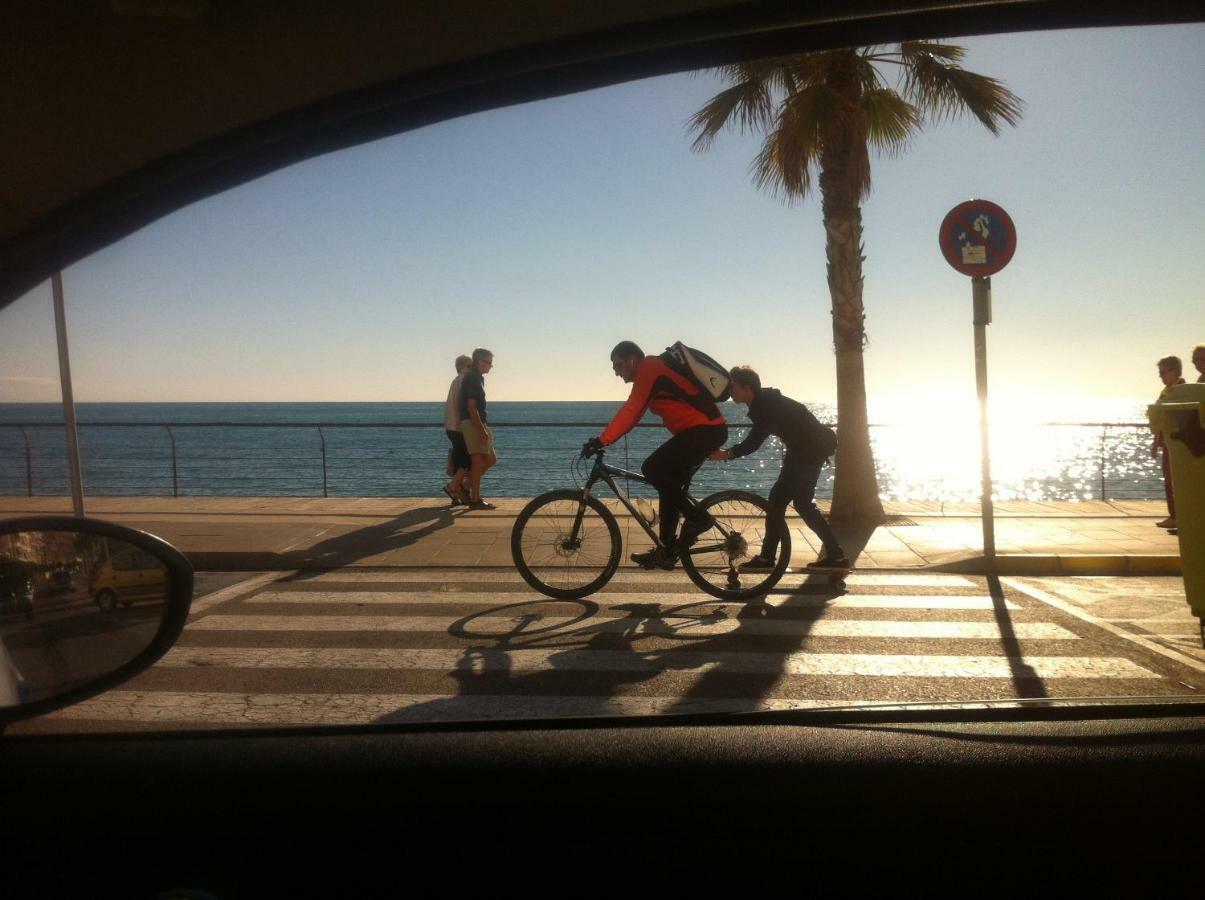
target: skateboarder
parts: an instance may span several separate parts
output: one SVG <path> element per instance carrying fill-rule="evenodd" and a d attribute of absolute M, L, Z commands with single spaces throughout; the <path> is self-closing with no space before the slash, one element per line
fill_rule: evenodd
<path fill-rule="evenodd" d="M 772 567 L 780 538 L 782 517 L 791 502 L 803 520 L 822 542 L 821 556 L 807 567 L 814 569 L 848 569 L 849 562 L 835 535 L 814 502 L 816 485 L 825 462 L 836 450 L 836 439 L 831 429 L 819 422 L 804 405 L 783 395 L 776 389 L 762 386 L 757 372 L 745 365 L 731 369 L 731 395 L 733 400 L 747 405 L 752 428 L 744 440 L 731 448 L 718 450 L 710 455 L 712 460 L 732 460 L 755 452 L 772 433 L 783 442 L 785 449 L 781 472 L 769 495 L 770 514 L 760 554 L 742 568 Z"/>

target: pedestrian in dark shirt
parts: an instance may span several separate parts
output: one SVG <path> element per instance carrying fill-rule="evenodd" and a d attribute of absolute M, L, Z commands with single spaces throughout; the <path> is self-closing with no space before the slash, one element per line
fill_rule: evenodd
<path fill-rule="evenodd" d="M 1177 529 L 1175 504 L 1170 459 L 1170 451 L 1164 442 L 1162 432 L 1156 430 L 1151 450 L 1152 458 L 1161 458 L 1162 470 L 1165 487 L 1165 495 L 1169 513 L 1168 517 L 1156 524 L 1157 527 L 1173 530 Z M 1183 368 L 1181 358 L 1174 356 L 1169 356 L 1159 360 L 1157 364 L 1158 375 L 1164 386 L 1156 402 L 1161 402 L 1163 398 L 1172 387 L 1186 383 L 1182 375 Z"/>
<path fill-rule="evenodd" d="M 460 428 L 471 457 L 469 509 L 495 509 L 494 505 L 483 500 L 480 491 L 481 478 L 497 461 L 491 433 L 487 424 L 487 408 L 483 377 L 492 369 L 494 356 L 490 350 L 479 348 L 473 351 L 472 364 L 461 385 L 459 402 Z"/>
<path fill-rule="evenodd" d="M 770 513 L 760 555 L 746 564 L 746 568 L 773 567 L 780 538 L 780 529 L 787 506 L 792 503 L 803 520 L 822 542 L 821 556 L 808 568 L 842 568 L 850 565 L 835 535 L 814 502 L 815 489 L 824 464 L 836 450 L 836 439 L 831 429 L 824 425 L 802 404 L 783 395 L 776 388 L 762 387 L 759 375 L 750 367 L 742 366 L 731 370 L 731 395 L 733 400 L 747 405 L 752 428 L 743 441 L 728 449 L 715 451 L 710 458 L 716 460 L 732 460 L 755 452 L 770 435 L 778 436 L 785 448 L 781 472 L 769 495 Z"/>

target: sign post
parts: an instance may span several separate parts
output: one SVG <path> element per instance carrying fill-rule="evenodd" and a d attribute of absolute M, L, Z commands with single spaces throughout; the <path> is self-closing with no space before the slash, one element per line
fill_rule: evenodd
<path fill-rule="evenodd" d="M 986 345 L 986 327 L 992 320 L 990 276 L 1003 269 L 1014 255 L 1016 247 L 1016 231 L 1010 216 L 1000 207 L 986 200 L 970 200 L 953 208 L 944 218 L 939 233 L 939 242 L 944 257 L 953 269 L 972 278 L 973 319 L 976 380 L 980 411 L 981 465 L 981 504 L 985 560 L 990 568 L 994 568 L 995 548 L 988 410 L 988 391 Z"/>

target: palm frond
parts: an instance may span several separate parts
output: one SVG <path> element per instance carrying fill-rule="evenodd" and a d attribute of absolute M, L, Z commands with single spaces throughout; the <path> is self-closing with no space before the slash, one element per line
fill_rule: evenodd
<path fill-rule="evenodd" d="M 863 94 L 862 105 L 868 139 L 871 144 L 891 156 L 899 155 L 907 149 L 911 135 L 921 126 L 922 116 L 920 110 L 889 88 L 880 88 Z"/>
<path fill-rule="evenodd" d="M 765 140 L 759 152 L 750 165 L 750 172 L 755 186 L 784 201 L 790 207 L 801 201 L 811 192 L 812 178 L 810 168 L 792 167 L 786 160 L 794 154 L 787 148 L 791 137 L 780 129 L 775 129 Z"/>
<path fill-rule="evenodd" d="M 789 55 L 742 62 L 720 67 L 713 71 L 734 84 L 761 82 L 772 95 L 788 93 L 797 88 L 796 76 L 800 55 Z"/>
<path fill-rule="evenodd" d="M 873 55 L 859 53 L 852 62 L 854 75 L 863 94 L 890 87 L 875 64 L 877 58 Z"/>
<path fill-rule="evenodd" d="M 959 63 L 965 56 L 965 48 L 955 45 L 920 40 L 922 41 L 906 41 L 898 44 L 898 54 L 905 64 L 912 65 L 919 57 L 928 56 L 951 63 Z"/>
<path fill-rule="evenodd" d="M 818 169 L 827 144 L 834 135 L 861 134 L 865 143 L 861 112 L 856 106 L 827 84 L 818 81 L 786 97 L 777 110 L 775 125 L 750 168 L 756 187 L 766 189 L 792 203 L 804 199 L 811 190 L 813 168 Z M 858 175 L 859 182 L 870 179 L 868 168 L 864 175 Z"/>
<path fill-rule="evenodd" d="M 968 112 L 974 116 L 996 136 L 1000 133 L 1002 122 L 1015 127 L 1023 114 L 1024 102 L 998 80 L 943 63 L 931 55 L 919 55 L 908 69 L 904 85 L 905 96 L 915 104 L 939 121 L 954 118 Z"/>
<path fill-rule="evenodd" d="M 790 205 L 807 196 L 811 188 L 811 168 L 818 158 L 821 115 L 817 114 L 817 107 L 823 105 L 821 96 L 826 90 L 822 87 L 812 86 L 788 98 L 779 109 L 775 128 L 768 134 L 759 153 L 751 165 L 751 175 L 756 186 L 784 199 Z"/>
<path fill-rule="evenodd" d="M 871 189 L 870 146 L 893 156 L 904 151 L 927 115 L 940 120 L 969 112 L 997 135 L 1003 124 L 1016 125 L 1022 115 L 1023 101 L 995 79 L 964 70 L 957 65 L 966 53 L 960 46 L 926 40 L 900 43 L 893 51 L 883 47 L 844 48 L 733 64 L 714 70 L 733 84 L 715 96 L 689 120 L 695 152 L 708 149 L 722 130 L 759 131 L 767 135 L 750 169 L 754 183 L 793 204 L 809 195 L 816 177 L 826 198 L 837 197 L 842 204 L 864 199 Z M 883 64 L 901 65 L 905 72 L 899 91 L 888 85 L 880 68 Z"/>
<path fill-rule="evenodd" d="M 771 95 L 764 81 L 756 80 L 746 80 L 724 90 L 714 96 L 688 120 L 687 130 L 696 134 L 690 148 L 695 152 L 703 152 L 710 148 L 716 136 L 726 128 L 735 125 L 743 133 L 750 131 L 764 131 L 771 127 L 774 111 Z"/>

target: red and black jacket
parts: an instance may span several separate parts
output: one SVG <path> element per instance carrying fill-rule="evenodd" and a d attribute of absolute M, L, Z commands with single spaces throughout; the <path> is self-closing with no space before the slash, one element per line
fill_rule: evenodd
<path fill-rule="evenodd" d="M 666 428 L 675 435 L 689 428 L 702 425 L 722 425 L 727 424 L 715 402 L 691 381 L 671 368 L 659 357 L 644 357 L 637 365 L 633 387 L 628 400 L 615 416 L 599 438 L 604 445 L 612 444 L 633 428 L 648 408 L 661 418 Z"/>

